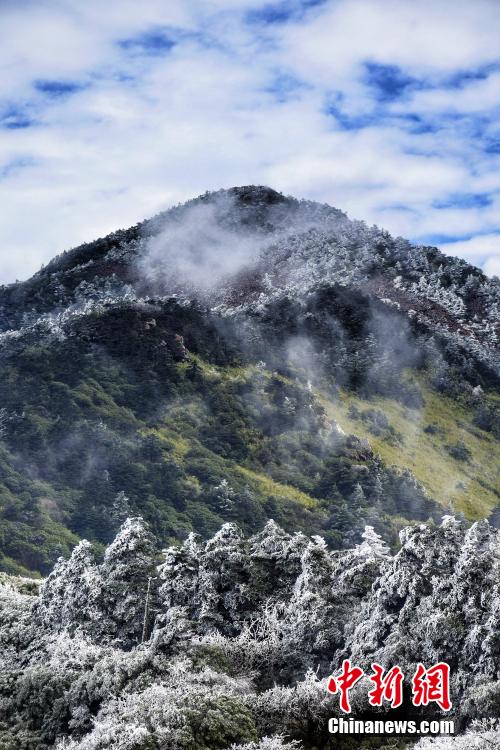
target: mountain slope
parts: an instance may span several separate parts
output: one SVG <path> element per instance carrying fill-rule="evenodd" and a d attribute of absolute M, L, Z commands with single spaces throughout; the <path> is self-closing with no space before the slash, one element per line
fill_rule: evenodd
<path fill-rule="evenodd" d="M 351 221 L 337 209 L 280 195 L 266 187 L 247 187 L 207 194 L 138 225 L 62 254 L 28 281 L 0 289 L 0 413 L 2 432 L 0 455 L 0 567 L 8 572 L 46 571 L 83 536 L 106 544 L 128 514 L 143 514 L 163 543 L 184 537 L 192 528 L 208 537 L 226 520 L 238 521 L 247 533 L 255 533 L 272 517 L 288 530 L 322 534 L 333 547 L 347 547 L 357 540 L 368 521 L 393 545 L 397 540 L 396 531 L 410 520 L 438 519 L 448 506 L 472 519 L 489 514 L 500 497 L 499 358 L 500 284 L 461 260 L 446 257 L 434 248 L 416 247 L 381 230 Z"/>

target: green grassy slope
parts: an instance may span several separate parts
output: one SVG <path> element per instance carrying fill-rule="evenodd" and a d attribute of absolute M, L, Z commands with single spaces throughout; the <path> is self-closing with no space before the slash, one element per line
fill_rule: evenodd
<path fill-rule="evenodd" d="M 65 337 L 48 341 L 35 337 L 0 357 L 0 400 L 5 416 L 0 444 L 0 569 L 15 574 L 46 573 L 59 555 L 66 555 L 81 536 L 106 545 L 127 515 L 143 515 L 164 545 L 184 537 L 192 528 L 206 537 L 213 535 L 224 521 L 236 521 L 248 534 L 259 530 L 270 516 L 287 530 L 323 535 L 333 547 L 351 546 L 369 522 L 392 544 L 397 542 L 396 530 L 404 523 L 438 518 L 450 502 L 470 519 L 485 515 L 497 504 L 499 487 L 498 466 L 499 444 L 492 434 L 474 427 L 471 408 L 430 388 L 423 368 L 400 375 L 402 386 L 392 398 L 362 396 L 363 388 L 339 388 L 328 367 L 313 387 L 301 362 L 280 367 L 284 355 L 270 342 L 263 345 L 272 360 L 265 366 L 204 312 L 172 302 L 155 306 L 126 306 L 85 318 Z M 347 434 L 342 436 L 330 428 L 334 418 Z M 409 394 L 421 406 L 403 406 Z"/>
<path fill-rule="evenodd" d="M 330 416 L 338 422 L 342 429 L 368 439 L 372 447 L 387 464 L 410 469 L 414 475 L 424 486 L 432 497 L 446 507 L 452 506 L 454 511 L 461 512 L 470 520 L 487 516 L 500 499 L 500 443 L 491 434 L 473 425 L 473 414 L 471 409 L 444 395 L 437 393 L 421 382 L 424 405 L 420 408 L 409 408 L 392 399 L 374 397 L 366 401 L 344 390 L 340 391 L 338 400 L 332 401 L 322 396 L 321 400 Z M 362 417 L 353 418 L 352 406 L 362 413 L 374 409 L 383 413 L 397 434 L 394 439 L 391 434 L 376 435 L 370 427 L 370 422 Z M 452 456 L 446 447 L 461 442 L 471 454 L 466 460 L 460 460 Z"/>

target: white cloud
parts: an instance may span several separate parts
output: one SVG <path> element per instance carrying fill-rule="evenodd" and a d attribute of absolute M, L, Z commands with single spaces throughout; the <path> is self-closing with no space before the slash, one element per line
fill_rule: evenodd
<path fill-rule="evenodd" d="M 403 111 L 410 106 L 412 110 L 424 114 L 441 114 L 450 112 L 462 114 L 481 113 L 498 107 L 500 100 L 500 72 L 495 71 L 483 79 L 473 80 L 460 87 L 459 92 L 455 89 L 445 90 L 441 88 L 417 92 L 411 99 L 410 103 L 406 102 L 395 107 L 395 111 Z"/>
<path fill-rule="evenodd" d="M 29 275 L 58 251 L 135 222 L 167 206 L 210 189 L 250 183 L 267 183 L 285 192 L 330 202 L 358 217 L 412 238 L 434 235 L 461 236 L 500 232 L 500 163 L 497 109 L 500 74 L 493 68 L 481 79 L 464 80 L 461 89 L 450 90 L 446 80 L 469 69 L 500 62 L 498 43 L 500 5 L 494 1 L 460 2 L 453 0 L 330 0 L 282 24 L 263 25 L 247 19 L 246 12 L 268 6 L 263 0 L 149 0 L 144 3 L 65 0 L 40 0 L 30 3 L 3 2 L 0 7 L 0 113 L 33 121 L 34 127 L 0 128 L 0 279 L 7 281 Z M 400 99 L 383 101 L 379 92 L 366 82 L 365 62 L 396 66 L 426 86 Z M 168 34 L 177 41 L 171 50 L 125 50 L 118 42 L 152 32 Z M 34 90 L 34 81 L 41 79 L 81 83 L 84 87 L 67 96 L 51 97 Z M 473 256 L 492 269 L 500 251 L 497 246 Z M 453 205 L 454 194 L 488 194 L 489 200 Z M 342 118 L 368 118 L 361 127 Z M 328 114 L 328 102 L 338 107 Z"/>
<path fill-rule="evenodd" d="M 480 257 L 498 255 L 500 259 L 500 233 L 495 233 L 477 236 L 463 241 L 458 241 L 441 244 L 441 249 L 449 254 L 460 257 L 472 259 Z"/>
<path fill-rule="evenodd" d="M 498 27 L 500 23 L 500 6 L 492 0 L 477 0 L 473 3 L 462 0 L 421 0 L 417 3 L 406 0 L 345 0 L 329 3 L 326 11 L 297 28 L 286 30 L 285 37 L 288 42 L 290 55 L 294 55 L 297 69 L 308 73 L 315 82 L 319 77 L 325 85 L 334 86 L 337 77 L 352 76 L 362 61 L 371 60 L 382 64 L 402 66 L 414 74 L 424 72 L 435 77 L 495 61 L 498 56 Z"/>
<path fill-rule="evenodd" d="M 485 273 L 490 276 L 496 275 L 500 277 L 500 232 L 495 234 L 490 234 L 480 235 L 467 240 L 441 244 L 439 248 L 448 254 L 463 258 L 476 265 L 480 264 Z"/>
<path fill-rule="evenodd" d="M 492 276 L 498 276 L 500 279 L 500 255 L 490 256 L 492 257 L 487 258 L 483 266 L 483 269 L 487 275 Z"/>

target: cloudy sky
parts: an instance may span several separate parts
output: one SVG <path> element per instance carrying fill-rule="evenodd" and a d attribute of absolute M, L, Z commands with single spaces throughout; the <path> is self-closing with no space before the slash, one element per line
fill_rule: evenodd
<path fill-rule="evenodd" d="M 212 189 L 250 183 L 267 184 L 286 193 L 330 203 L 359 218 L 473 261 L 488 273 L 500 275 L 500 1 L 491 0 L 203 0 L 0 0 L 0 284 L 27 277 L 57 252 L 135 222 L 173 204 Z"/>

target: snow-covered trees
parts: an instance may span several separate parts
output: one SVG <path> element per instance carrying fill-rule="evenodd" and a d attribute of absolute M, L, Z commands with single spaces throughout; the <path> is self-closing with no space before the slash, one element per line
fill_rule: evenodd
<path fill-rule="evenodd" d="M 143 632 L 147 636 L 149 632 L 150 623 L 144 621 L 151 613 L 151 602 L 147 599 L 155 596 L 156 586 L 151 587 L 151 582 L 156 579 L 155 540 L 145 526 L 141 517 L 127 519 L 112 544 L 107 548 L 101 568 L 102 584 L 100 595 L 100 605 L 106 625 L 104 629 L 110 637 L 120 642 L 127 647 L 137 644 L 142 637 Z"/>
<path fill-rule="evenodd" d="M 191 534 L 181 546 L 168 548 L 159 561 L 154 540 L 140 518 L 128 518 L 98 565 L 89 544 L 80 542 L 67 562 L 61 559 L 36 596 L 28 596 L 4 578 L 0 585 L 0 747 L 81 750 L 281 750 L 326 746 L 327 720 L 334 705 L 326 689 L 327 678 L 346 656 L 367 670 L 373 661 L 412 672 L 416 664 L 450 663 L 452 714 L 459 726 L 499 714 L 500 534 L 485 521 L 469 526 L 447 515 L 440 526 L 418 525 L 401 531 L 401 548 L 394 556 L 372 527 L 366 527 L 361 544 L 350 550 L 331 553 L 322 538 L 286 533 L 272 521 L 249 539 L 233 524 L 226 524 L 207 542 Z M 421 740 L 418 750 L 497 746 L 498 727 L 482 723 L 461 738 Z M 367 710 L 366 696 L 359 691 L 352 699 L 358 713 Z M 151 615 L 144 643 L 142 636 L 148 606 Z"/>
<path fill-rule="evenodd" d="M 195 672 L 189 662 L 178 660 L 163 668 L 161 680 L 153 680 L 141 686 L 140 680 L 130 689 L 107 701 L 96 717 L 92 730 L 81 739 L 63 740 L 57 745 L 58 750 L 139 750 L 211 750 L 258 739 L 254 718 L 243 700 L 242 684 L 208 668 Z"/>
<path fill-rule="evenodd" d="M 345 652 L 362 665 L 374 661 L 385 664 L 398 663 L 404 670 L 411 671 L 420 662 L 432 664 L 444 660 L 451 666 L 451 693 L 456 696 L 455 714 L 462 719 L 495 715 L 500 705 L 500 693 L 496 679 L 500 665 L 500 655 L 498 635 L 500 591 L 498 581 L 500 569 L 500 551 L 497 532 L 485 521 L 477 522 L 469 528 L 453 517 L 447 515 L 438 529 L 423 525 L 402 531 L 402 548 L 394 558 L 386 561 L 383 570 L 357 619 L 358 623 L 346 644 Z"/>
<path fill-rule="evenodd" d="M 414 750 L 498 750 L 500 747 L 500 724 L 499 719 L 492 719 L 473 722 L 471 726 L 463 735 L 449 737 L 430 737 L 421 739 L 414 747 Z"/>
<path fill-rule="evenodd" d="M 265 737 L 258 742 L 254 742 L 242 745 L 233 745 L 230 750 L 289 750 L 298 749 L 301 745 L 296 741 L 287 742 L 283 736 L 275 736 L 273 737 Z"/>
<path fill-rule="evenodd" d="M 90 543 L 84 540 L 77 545 L 68 560 L 60 559 L 52 572 L 41 587 L 40 596 L 35 608 L 36 615 L 44 625 L 54 631 L 65 630 L 71 633 L 79 629 L 92 632 L 99 624 L 102 614 L 98 607 L 102 585 L 102 579 Z"/>
<path fill-rule="evenodd" d="M 69 560 L 60 559 L 41 588 L 39 600 L 35 606 L 36 616 L 43 625 L 55 631 L 65 630 L 71 633 L 80 631 L 91 636 L 118 643 L 124 647 L 130 647 L 140 642 L 143 633 L 148 606 L 151 618 L 151 602 L 146 601 L 148 596 L 155 599 L 156 585 L 151 586 L 151 581 L 156 581 L 156 551 L 154 539 L 145 526 L 142 518 L 130 518 L 125 521 L 113 543 L 107 548 L 101 565 L 96 564 L 91 545 L 84 540 L 75 548 Z M 146 622 L 146 632 L 150 627 L 152 622 Z"/>
<path fill-rule="evenodd" d="M 368 559 L 378 559 L 380 560 L 389 558 L 389 549 L 379 534 L 377 534 L 372 526 L 366 526 L 362 536 L 363 542 L 356 550 L 360 556 L 364 556 Z"/>

